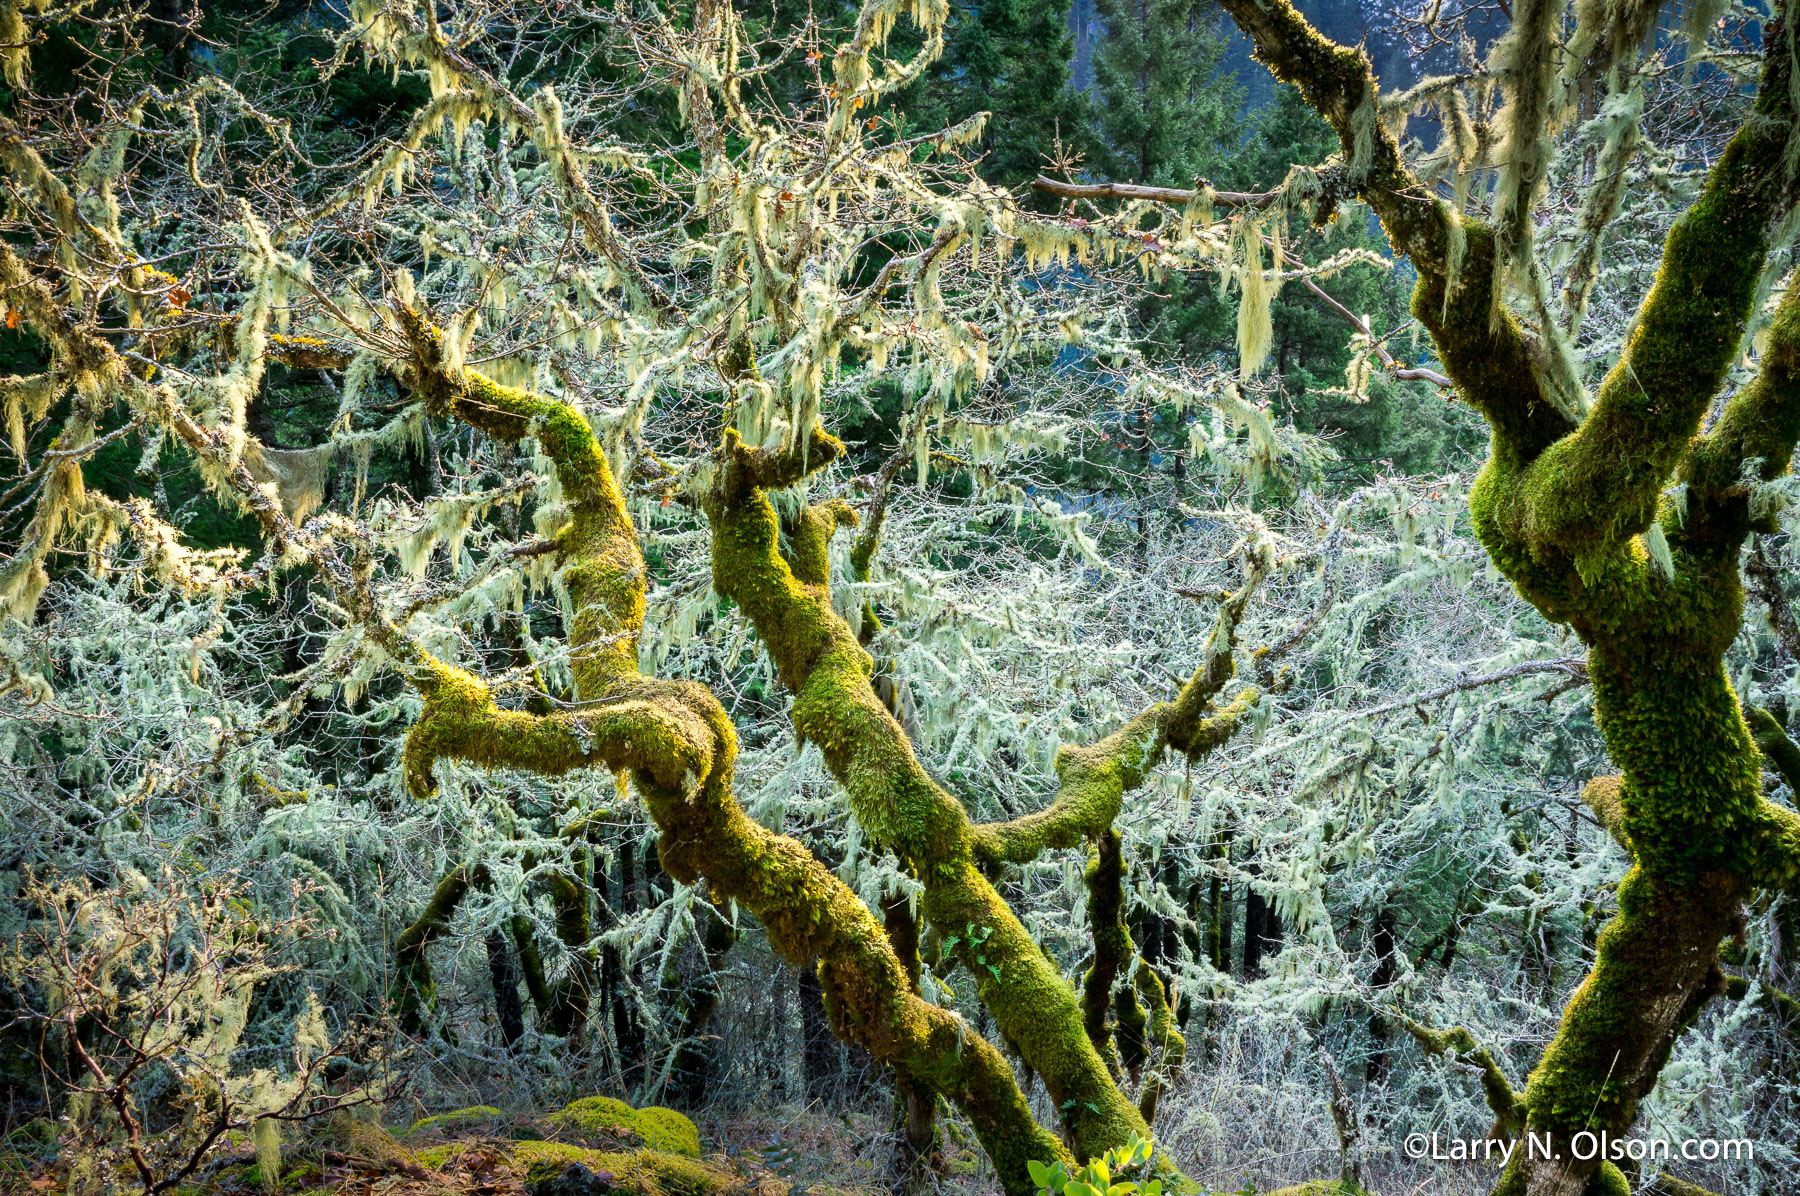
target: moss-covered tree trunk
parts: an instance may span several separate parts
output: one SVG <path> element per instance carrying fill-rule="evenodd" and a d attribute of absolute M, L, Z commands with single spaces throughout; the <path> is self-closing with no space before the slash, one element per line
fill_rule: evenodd
<path fill-rule="evenodd" d="M 1592 782 L 1586 796 L 1634 858 L 1619 892 L 1620 912 L 1599 936 L 1596 960 L 1531 1078 L 1524 1099 L 1528 1128 L 1552 1149 L 1515 1152 L 1497 1191 L 1512 1196 L 1569 1196 L 1627 1191 L 1621 1172 L 1570 1148 L 1582 1130 L 1624 1137 L 1676 1038 L 1722 984 L 1716 956 L 1744 898 L 1761 887 L 1800 891 L 1800 819 L 1761 797 L 1760 760 L 1721 661 L 1740 626 L 1739 548 L 1759 523 L 1751 504 L 1753 484 L 1786 471 L 1800 423 L 1800 288 L 1792 288 L 1777 315 L 1757 378 L 1732 398 L 1711 432 L 1700 427 L 1742 339 L 1774 225 L 1792 208 L 1790 54 L 1785 7 L 1764 27 L 1765 59 L 1753 112 L 1708 173 L 1700 197 L 1669 232 L 1662 267 L 1623 352 L 1580 419 L 1495 291 L 1530 218 L 1513 210 L 1496 227 L 1460 218 L 1411 175 L 1390 132 L 1374 121 L 1375 83 L 1365 54 L 1321 38 L 1286 0 L 1222 0 L 1274 74 L 1295 85 L 1340 134 L 1352 183 L 1420 273 L 1414 303 L 1460 396 L 1485 416 L 1493 448 L 1470 499 L 1476 532 L 1499 567 L 1545 616 L 1573 627 L 1589 647 L 1597 719 L 1621 776 Z M 1521 5 L 1514 28 L 1527 54 L 1550 54 L 1555 6 Z M 1526 136 L 1548 136 L 1543 80 L 1509 81 Z M 1685 513 L 1661 498 L 1674 483 L 1686 483 Z"/>
<path fill-rule="evenodd" d="M 706 877 L 715 899 L 736 899 L 760 920 L 777 950 L 798 966 L 816 960 L 832 1027 L 908 1077 L 951 1099 L 968 1116 L 1009 1191 L 1028 1192 L 1027 1159 L 1069 1158 L 1061 1143 L 1034 1122 L 1005 1059 L 954 1016 L 917 998 L 882 929 L 866 906 L 797 842 L 771 833 L 748 818 L 731 795 L 736 733 L 716 697 L 698 684 L 650 678 L 638 673 L 637 635 L 643 619 L 645 568 L 623 498 L 585 417 L 563 403 L 496 385 L 475 373 L 444 367 L 441 334 L 414 313 L 404 313 L 415 356 L 404 375 L 434 410 L 449 413 L 509 443 L 533 435 L 556 466 L 572 519 L 558 537 L 564 577 L 575 611 L 569 635 L 579 707 L 545 716 L 500 708 L 482 681 L 395 637 L 386 646 L 426 699 L 424 709 L 408 738 L 405 756 L 409 780 L 418 793 L 432 792 L 431 766 L 443 756 L 553 776 L 584 767 L 627 769 L 662 833 L 658 851 L 664 868 L 684 884 Z M 804 469 L 798 455 L 778 457 L 729 445 L 725 474 L 740 495 L 798 480 Z M 837 446 L 816 432 L 810 449 L 813 469 L 828 462 Z"/>
<path fill-rule="evenodd" d="M 1272 546 L 1261 547 L 1251 566 L 1252 580 L 1228 602 L 1211 652 L 1175 700 L 1151 707 L 1109 737 L 1085 749 L 1065 748 L 1058 755 L 1059 792 L 1049 808 L 1010 823 L 975 826 L 959 801 L 925 772 L 905 731 L 873 687 L 874 662 L 830 601 L 827 546 L 834 531 L 856 519 L 843 503 L 824 504 L 805 511 L 783 552 L 776 514 L 752 470 L 756 455 L 736 446 L 736 433 L 725 432 L 729 461 L 706 511 L 713 526 L 713 586 L 746 611 L 795 700 L 792 717 L 799 736 L 815 744 L 871 839 L 895 852 L 925 884 L 921 910 L 972 978 L 1003 1039 L 1018 1046 L 1025 1065 L 1042 1078 L 1077 1155 L 1088 1159 L 1150 1130 L 1086 1032 L 1078 996 L 990 882 L 985 869 L 1001 862 L 1025 863 L 1051 848 L 1069 848 L 1108 833 L 1124 795 L 1139 786 L 1170 748 L 1201 755 L 1233 734 L 1260 695 L 1248 689 L 1223 706 L 1213 702 L 1233 676 L 1231 631 L 1256 583 L 1273 565 Z M 817 433 L 813 453 L 835 453 L 835 442 Z"/>

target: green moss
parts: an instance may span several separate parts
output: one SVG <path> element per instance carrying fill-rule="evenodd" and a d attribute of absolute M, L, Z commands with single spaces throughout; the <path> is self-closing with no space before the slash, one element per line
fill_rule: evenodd
<path fill-rule="evenodd" d="M 654 1148 L 695 1156 L 700 1153 L 700 1138 L 694 1123 L 683 1114 L 664 1107 L 650 1106 L 638 1110 L 638 1124 L 646 1142 Z"/>
<path fill-rule="evenodd" d="M 311 1162 L 298 1165 L 281 1178 L 280 1184 L 281 1188 L 294 1188 L 312 1186 L 321 1181 L 323 1177 L 322 1169 L 316 1164 Z"/>
<path fill-rule="evenodd" d="M 424 1118 L 414 1123 L 409 1132 L 414 1133 L 435 1131 L 444 1132 L 474 1124 L 490 1124 L 502 1120 L 504 1116 L 499 1109 L 491 1106 L 473 1106 L 454 1110 Z"/>
<path fill-rule="evenodd" d="M 443 1169 L 448 1163 L 462 1154 L 467 1148 L 466 1143 L 459 1141 L 450 1141 L 412 1152 L 412 1158 L 421 1166 L 434 1171 Z"/>
<path fill-rule="evenodd" d="M 520 1142 L 511 1149 L 512 1164 L 523 1171 L 527 1185 L 555 1178 L 573 1164 L 580 1163 L 592 1171 L 611 1173 L 613 1189 L 645 1196 L 702 1196 L 743 1186 L 737 1176 L 729 1169 L 686 1156 L 649 1149 L 633 1151 L 599 1151 L 557 1142 Z"/>
<path fill-rule="evenodd" d="M 1587 1190 L 1587 1196 L 1632 1196 L 1632 1185 L 1619 1167 L 1609 1162 L 1602 1162 Z"/>
<path fill-rule="evenodd" d="M 581 1132 L 590 1133 L 621 1132 L 634 1135 L 652 1149 L 696 1156 L 700 1154 L 700 1141 L 697 1129 L 691 1120 L 675 1110 L 653 1106 L 635 1109 L 621 1100 L 595 1095 L 572 1102 L 552 1117 L 553 1123 Z"/>

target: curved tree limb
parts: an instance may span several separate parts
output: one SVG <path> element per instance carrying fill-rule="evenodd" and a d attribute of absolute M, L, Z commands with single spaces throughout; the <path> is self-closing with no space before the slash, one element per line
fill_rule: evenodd
<path fill-rule="evenodd" d="M 1109 1013 L 1114 983 L 1135 950 L 1123 914 L 1123 876 L 1125 869 L 1120 832 L 1110 827 L 1099 835 L 1084 875 L 1088 896 L 1088 917 L 1093 953 L 1091 963 L 1082 980 L 1082 1018 L 1088 1038 L 1116 1078 L 1120 1075 L 1120 1058 L 1115 1048 L 1109 1024 Z"/>
<path fill-rule="evenodd" d="M 816 745 L 871 839 L 895 851 L 925 884 L 922 913 L 942 934 L 959 938 L 955 955 L 969 970 L 1003 1037 L 1018 1045 L 1027 1064 L 1043 1078 L 1053 1101 L 1063 1112 L 1076 1155 L 1094 1157 L 1147 1129 L 1134 1105 L 1125 1099 L 1083 1031 L 1076 996 L 978 866 L 972 826 L 960 802 L 932 779 L 920 763 L 907 736 L 869 683 L 874 664 L 847 623 L 833 609 L 828 586 L 802 581 L 779 550 L 779 524 L 764 488 L 790 481 L 804 468 L 791 453 L 788 471 L 767 469 L 768 458 L 727 430 L 716 485 L 706 504 L 713 530 L 714 586 L 746 611 L 795 701 L 791 715 L 797 734 Z M 815 428 L 810 462 L 822 463 L 842 447 Z M 984 931 L 979 961 L 967 935 L 969 926 Z"/>
<path fill-rule="evenodd" d="M 882 929 L 866 906 L 802 846 L 749 820 L 730 793 L 737 737 L 718 699 L 698 684 L 647 678 L 637 672 L 636 638 L 643 619 L 645 570 L 623 497 L 585 418 L 566 404 L 444 368 L 435 331 L 420 317 L 402 313 L 415 352 L 407 377 L 429 403 L 509 441 L 533 435 L 555 463 L 573 518 L 558 536 L 576 614 L 570 633 L 580 706 L 546 717 L 498 710 L 484 684 L 466 672 L 441 664 L 423 686 L 427 707 L 408 742 L 408 777 L 427 785 L 429 760 L 447 754 L 479 763 L 556 771 L 592 762 L 630 771 L 663 835 L 658 847 L 665 869 L 685 884 L 705 875 L 715 896 L 737 900 L 759 917 L 780 953 L 797 964 L 816 958 L 835 1030 L 956 1103 L 969 1116 L 1009 1191 L 1029 1187 L 1024 1162 L 1067 1155 L 1055 1139 L 1035 1124 L 1004 1058 L 956 1017 L 916 996 Z M 738 452 L 730 472 L 740 485 L 791 482 L 806 466 L 761 450 Z M 815 438 L 814 467 L 831 459 L 830 444 Z"/>
<path fill-rule="evenodd" d="M 1225 594 L 1201 664 L 1173 701 L 1152 704 L 1113 733 L 1087 747 L 1066 745 L 1058 749 L 1056 763 L 1059 785 L 1055 799 L 1045 809 L 1007 822 L 983 824 L 974 828 L 975 850 L 984 862 L 1026 863 L 1052 848 L 1068 848 L 1103 835 L 1117 817 L 1124 795 L 1140 786 L 1172 746 L 1192 760 L 1207 754 L 1231 738 L 1262 696 L 1256 688 L 1247 688 L 1221 707 L 1213 701 L 1235 675 L 1235 633 L 1252 595 L 1275 564 L 1272 543 L 1252 543 L 1246 554 L 1246 580 L 1236 592 Z"/>
<path fill-rule="evenodd" d="M 1445 1030 L 1435 1030 L 1401 1014 L 1399 1018 L 1403 1026 L 1428 1053 L 1435 1055 L 1452 1054 L 1478 1068 L 1487 1103 L 1496 1118 L 1487 1137 L 1498 1139 L 1515 1139 L 1524 1131 L 1527 1109 L 1524 1101 L 1491 1053 L 1477 1043 L 1470 1031 L 1460 1026 Z"/>
<path fill-rule="evenodd" d="M 1800 1039 L 1800 1001 L 1786 992 L 1764 983 L 1760 984 L 1741 976 L 1726 974 L 1724 978 L 1723 994 L 1732 1000 L 1741 1002 L 1755 993 L 1755 1006 L 1770 1012 L 1782 1030 L 1791 1037 Z"/>

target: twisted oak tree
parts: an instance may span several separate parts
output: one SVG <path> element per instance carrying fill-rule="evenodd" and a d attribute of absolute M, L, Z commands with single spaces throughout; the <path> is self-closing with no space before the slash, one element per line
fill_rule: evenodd
<path fill-rule="evenodd" d="M 1367 203 L 1420 277 L 1412 300 L 1458 396 L 1486 417 L 1493 447 L 1469 500 L 1477 534 L 1499 568 L 1544 616 L 1573 628 L 1588 647 L 1598 723 L 1621 776 L 1593 780 L 1584 796 L 1633 856 L 1614 918 L 1600 935 L 1596 961 L 1529 1080 L 1520 1125 L 1502 1076 L 1492 1092 L 1500 1130 L 1548 1137 L 1551 1152 L 1515 1152 L 1496 1193 L 1546 1196 L 1626 1192 L 1622 1173 L 1569 1147 L 1582 1130 L 1625 1135 L 1677 1037 L 1725 983 L 1717 958 L 1745 900 L 1762 889 L 1800 894 L 1800 817 L 1764 797 L 1760 755 L 1722 661 L 1741 624 L 1740 556 L 1748 536 L 1774 527 L 1759 489 L 1786 473 L 1800 427 L 1800 288 L 1790 284 L 1774 315 L 1755 375 L 1707 419 L 1751 323 L 1768 254 L 1796 199 L 1792 34 L 1784 4 L 1762 28 L 1763 56 L 1753 104 L 1668 234 L 1660 269 L 1623 347 L 1590 403 L 1572 384 L 1563 339 L 1545 304 L 1546 284 L 1531 252 L 1531 206 L 1544 180 L 1560 85 L 1553 64 L 1563 6 L 1548 0 L 1523 0 L 1494 61 L 1506 107 L 1463 164 L 1498 170 L 1493 219 L 1472 218 L 1429 185 L 1402 156 L 1365 53 L 1321 37 L 1287 0 L 1221 0 L 1275 77 L 1294 85 L 1340 136 L 1343 158 L 1321 181 Z M 1656 6 L 1579 6 L 1570 72 L 1593 61 L 1621 95 L 1629 95 L 1629 63 Z M 1601 185 L 1595 237 L 1617 209 L 1619 187 Z M 1447 100 L 1447 141 L 1460 132 Z M 1593 278 L 1573 282 L 1582 304 Z"/>
<path fill-rule="evenodd" d="M 1181 1045 L 1161 982 L 1116 921 L 1101 927 L 1086 994 L 1070 983 L 995 887 L 1001 868 L 1094 843 L 1096 908 L 1118 908 L 1122 870 L 1115 824 L 1124 802 L 1171 753 L 1204 756 L 1241 728 L 1271 680 L 1232 692 L 1236 625 L 1276 558 L 1267 538 L 1254 538 L 1190 679 L 1101 741 L 1057 754 L 1058 793 L 1038 814 L 980 825 L 920 761 L 859 632 L 832 605 L 829 542 L 859 517 L 845 503 L 794 501 L 845 449 L 823 426 L 823 381 L 850 360 L 878 379 L 890 353 L 911 355 L 920 384 L 904 428 L 906 458 L 929 462 L 932 440 L 1001 364 L 1075 340 L 1130 374 L 1131 347 L 1081 326 L 1104 318 L 1076 287 L 1020 286 L 1013 260 L 1066 261 L 1071 247 L 949 158 L 961 129 L 890 145 L 861 114 L 917 75 L 942 39 L 943 6 L 871 0 L 829 55 L 833 81 L 803 118 L 754 110 L 744 98 L 759 69 L 733 10 L 701 3 L 683 31 L 654 16 L 630 31 L 656 79 L 677 89 L 694 153 L 670 160 L 572 137 L 560 95 L 547 86 L 523 101 L 435 5 L 358 5 L 341 49 L 428 75 L 434 95 L 399 131 L 338 174 L 322 165 L 291 193 L 212 162 L 201 129 L 214 114 L 236 135 L 247 125 L 303 159 L 284 124 L 210 77 L 172 95 L 148 86 L 90 130 L 106 151 L 71 163 L 42 130 L 0 123 L 0 146 L 28 255 L 0 245 L 0 288 L 10 312 L 45 345 L 45 370 L 4 388 L 21 421 L 61 416 L 60 436 L 35 451 L 31 523 L 0 578 L 7 607 L 26 618 L 65 548 L 191 592 L 250 589 L 297 567 L 326 593 L 345 658 L 393 671 L 422 699 L 401 757 L 408 788 L 428 800 L 443 760 L 552 778 L 592 768 L 627 776 L 656 827 L 666 872 L 753 913 L 784 958 L 817 968 L 833 1030 L 894 1068 L 911 1105 L 947 1098 L 969 1118 L 1009 1192 L 1030 1191 L 1027 1161 L 1094 1157 L 1144 1133 Z M 541 535 L 492 558 L 543 562 L 563 597 L 570 700 L 533 707 L 427 640 L 441 594 L 411 589 L 373 523 L 318 504 L 295 460 L 256 438 L 249 421 L 272 363 L 341 378 L 349 452 L 440 423 L 542 454 Z M 956 1015 L 919 995 L 915 929 L 893 908 L 886 924 L 801 843 L 752 821 L 734 797 L 737 729 L 709 688 L 642 670 L 648 571 L 624 476 L 644 496 L 698 512 L 710 542 L 711 588 L 741 609 L 789 691 L 796 735 L 817 747 L 862 828 L 919 884 L 919 912 L 952 948 L 998 1028 L 1060 1112 L 1055 1130 L 1034 1121 L 1011 1062 Z M 87 488 L 81 466 L 106 441 L 133 435 L 154 450 L 172 436 L 211 486 L 258 522 L 263 555 L 194 552 L 153 502 Z M 432 1005 L 430 954 L 469 892 L 492 879 L 478 859 L 453 866 L 397 945 L 397 1011 L 416 1024 Z M 575 974 L 555 990 L 527 954 L 526 984 L 551 1030 L 571 1032 L 589 1015 L 584 877 L 554 877 L 559 933 L 575 955 Z M 354 404 L 379 379 L 393 385 L 402 414 L 371 432 Z M 185 214 L 153 263 L 140 247 L 166 234 L 123 217 L 120 190 L 141 210 Z M 645 448 L 656 419 L 681 420 L 692 451 L 673 466 Z M 875 59 L 896 18 L 918 23 L 924 51 L 905 64 Z M 877 547 L 879 504 L 850 558 L 864 576 Z M 238 256 L 235 270 L 196 299 L 220 244 Z M 688 371 L 703 377 L 693 404 L 655 404 Z M 484 311 L 501 327 L 476 369 L 472 336 Z M 1264 416 L 1248 437 L 1266 468 L 1277 440 Z M 621 405 L 599 412 L 573 401 L 588 383 Z M 1078 541 L 1079 521 L 1041 505 L 1048 524 Z M 283 198 L 283 211 L 258 212 L 235 189 Z M 963 434 L 983 444 L 1009 430 L 985 427 Z M 1125 976 L 1138 997 L 1108 1008 Z"/>

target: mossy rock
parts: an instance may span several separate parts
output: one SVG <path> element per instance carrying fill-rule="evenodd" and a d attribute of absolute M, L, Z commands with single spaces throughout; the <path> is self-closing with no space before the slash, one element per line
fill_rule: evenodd
<path fill-rule="evenodd" d="M 523 1171 L 525 1185 L 531 1196 L 596 1196 L 608 1192 L 646 1196 L 710 1196 L 743 1190 L 746 1186 L 735 1172 L 699 1159 L 662 1150 L 601 1151 L 559 1142 L 522 1142 L 513 1147 L 512 1164 Z"/>
<path fill-rule="evenodd" d="M 414 1133 L 434 1131 L 442 1133 L 449 1133 L 465 1129 L 473 1125 L 493 1125 L 507 1119 L 505 1115 L 497 1108 L 490 1106 L 474 1106 L 453 1110 L 424 1118 L 414 1123 L 409 1132 Z"/>
<path fill-rule="evenodd" d="M 634 1139 L 653 1151 L 672 1152 L 692 1157 L 700 1155 L 700 1142 L 697 1129 L 690 1119 L 676 1111 L 656 1106 L 634 1109 L 623 1101 L 597 1095 L 572 1102 L 551 1118 L 552 1124 L 581 1138 L 610 1145 L 622 1139 Z"/>

